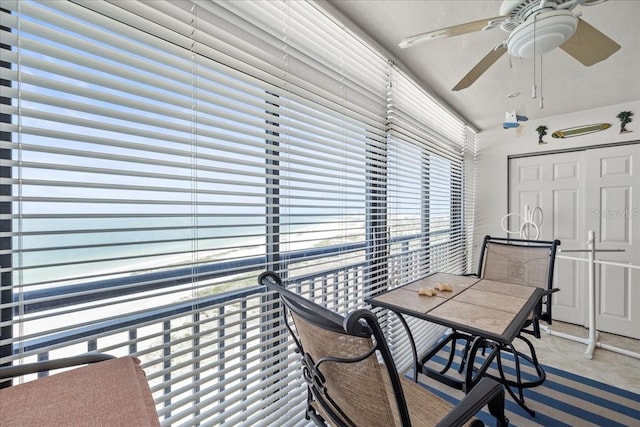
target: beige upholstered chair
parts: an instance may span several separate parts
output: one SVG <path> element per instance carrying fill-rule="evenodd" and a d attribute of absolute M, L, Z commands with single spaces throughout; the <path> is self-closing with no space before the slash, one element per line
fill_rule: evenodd
<path fill-rule="evenodd" d="M 159 422 L 151 392 L 144 373 L 138 360 L 132 357 L 114 358 L 107 355 L 89 354 L 88 355 L 15 366 L 0 367 L 0 378 L 10 378 L 31 373 L 71 367 L 84 364 L 90 364 L 6 388 L 0 389 L 0 425 L 4 427 L 47 426 L 65 427 L 84 426 L 136 427 L 159 426 Z"/>
<path fill-rule="evenodd" d="M 487 378 L 482 379 L 460 403 L 455 407 L 412 381 L 398 374 L 377 320 L 373 313 L 364 309 L 354 311 L 345 318 L 316 304 L 285 288 L 277 275 L 268 271 L 260 276 L 258 282 L 279 293 L 285 320 L 300 354 L 304 377 L 308 386 L 308 399 L 307 416 L 319 425 L 354 426 L 432 426 L 485 425 L 479 420 L 473 420 L 473 416 L 487 404 L 492 415 L 496 417 L 498 425 L 508 425 L 504 413 L 504 389 L 498 382 Z M 294 322 L 289 322 L 289 315 Z"/>

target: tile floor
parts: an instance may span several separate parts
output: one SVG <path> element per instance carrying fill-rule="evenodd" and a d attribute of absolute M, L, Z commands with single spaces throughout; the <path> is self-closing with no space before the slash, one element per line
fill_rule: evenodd
<path fill-rule="evenodd" d="M 585 357 L 586 345 L 581 343 L 547 334 L 543 332 L 540 340 L 532 339 L 539 360 L 543 364 L 571 372 L 628 390 L 640 394 L 640 359 L 621 354 L 600 348 L 595 349 L 592 359 Z M 640 340 L 628 338 L 606 333 L 600 333 L 598 340 L 602 344 L 621 348 L 631 352 L 640 353 Z M 587 338 L 588 330 L 580 326 L 561 322 L 554 321 L 550 328 L 553 331 L 572 335 L 582 338 Z"/>

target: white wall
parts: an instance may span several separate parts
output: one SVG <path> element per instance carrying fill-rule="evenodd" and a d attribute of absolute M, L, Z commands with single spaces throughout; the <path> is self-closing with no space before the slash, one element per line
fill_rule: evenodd
<path fill-rule="evenodd" d="M 522 122 L 520 128 L 510 129 L 499 129 L 483 132 L 478 135 L 477 201 L 475 223 L 475 245 L 480 244 L 484 235 L 488 234 L 498 237 L 507 237 L 501 226 L 502 217 L 508 212 L 507 200 L 508 182 L 507 168 L 509 155 L 533 153 L 604 144 L 640 140 L 640 100 L 598 109 L 583 111 L 560 116 Z M 595 123 L 611 123 L 611 129 L 586 135 L 563 139 L 552 138 L 551 133 L 556 130 Z M 626 127 L 633 132 L 619 134 L 620 123 L 616 116 L 620 111 L 632 111 L 635 115 L 632 122 Z M 539 146 L 536 128 L 541 125 L 546 125 L 549 133 L 542 138 L 546 143 Z M 477 259 L 478 252 L 474 250 L 474 263 Z"/>

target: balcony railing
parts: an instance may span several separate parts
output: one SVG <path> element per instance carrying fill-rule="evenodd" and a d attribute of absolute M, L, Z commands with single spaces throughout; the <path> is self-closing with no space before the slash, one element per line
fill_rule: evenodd
<path fill-rule="evenodd" d="M 141 359 L 154 396 L 161 421 L 164 425 L 286 425 L 304 424 L 303 407 L 306 397 L 303 381 L 277 307 L 261 287 L 257 286 L 217 295 L 203 296 L 195 301 L 185 301 L 126 315 L 113 320 L 70 329 L 41 338 L 26 341 L 13 351 L 24 358 L 43 360 L 64 355 L 98 351 L 118 355 L 131 354 Z M 294 278 L 291 283 L 301 293 L 340 312 L 362 307 L 371 290 L 366 288 L 365 273 L 366 263 L 362 262 Z M 410 242 L 418 237 L 413 235 L 389 243 L 396 248 L 388 259 L 389 283 L 397 285 L 395 277 L 405 277 L 409 268 L 423 275 L 428 272 L 419 266 L 428 257 L 431 271 L 446 269 L 446 262 L 450 248 L 447 242 L 431 246 L 427 256 L 424 249 L 412 249 Z M 90 291 L 72 304 L 81 304 L 123 294 L 132 281 L 138 281 L 153 289 L 174 286 L 178 280 L 188 280 L 184 271 L 172 270 L 73 286 L 74 293 L 80 285 Z M 197 277 L 208 279 L 220 277 L 233 268 L 235 273 L 260 274 L 267 262 L 263 256 L 235 262 L 214 263 L 197 267 Z M 310 257 L 322 259 L 347 251 L 365 250 L 365 243 L 280 254 L 284 272 Z M 41 290 L 23 294 L 23 314 L 54 309 L 57 302 L 46 302 L 48 290 Z M 405 344 L 397 322 L 381 313 L 381 322 L 389 330 L 391 347 L 400 352 Z M 71 288 L 56 288 L 55 293 L 73 292 Z"/>

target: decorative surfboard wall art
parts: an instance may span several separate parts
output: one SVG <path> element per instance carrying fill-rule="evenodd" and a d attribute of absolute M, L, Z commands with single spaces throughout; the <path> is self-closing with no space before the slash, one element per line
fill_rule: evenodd
<path fill-rule="evenodd" d="M 597 124 L 584 125 L 558 130 L 553 132 L 552 135 L 553 138 L 567 138 L 585 135 L 605 130 L 611 127 L 611 123 L 595 123 Z"/>

